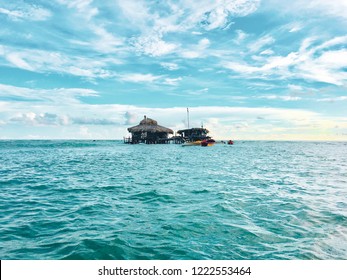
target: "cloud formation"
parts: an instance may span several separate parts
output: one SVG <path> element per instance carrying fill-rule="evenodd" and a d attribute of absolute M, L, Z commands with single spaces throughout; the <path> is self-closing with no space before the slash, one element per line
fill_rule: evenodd
<path fill-rule="evenodd" d="M 52 15 L 51 11 L 42 7 L 33 4 L 29 4 L 23 3 L 20 5 L 15 5 L 15 3 L 11 3 L 11 1 L 6 2 L 3 7 L 0 7 L 0 14 L 7 15 L 10 20 L 17 21 L 44 21 L 50 18 Z"/>
<path fill-rule="evenodd" d="M 14 117 L 9 120 L 10 122 L 19 123 L 32 126 L 47 125 L 55 125 L 53 126 L 62 125 L 66 125 L 70 122 L 69 121 L 68 117 L 64 116 L 59 116 L 55 114 L 49 113 L 43 113 L 37 114 L 33 112 L 29 112 L 27 113 L 23 113 L 18 115 Z"/>
<path fill-rule="evenodd" d="M 234 62 L 236 61 L 225 61 L 223 66 L 228 69 L 232 70 L 237 73 L 251 77 L 259 77 L 268 78 L 272 77 L 285 78 L 299 78 L 313 81 L 322 82 L 339 86 L 346 85 L 347 79 L 347 74 L 344 70 L 347 66 L 347 49 L 337 49 L 343 44 L 347 44 L 347 36 L 340 36 L 319 44 L 312 38 L 306 39 L 302 42 L 299 49 L 283 56 L 277 55 L 272 55 L 268 52 L 266 57 L 258 57 L 257 62 L 252 64 L 244 61 Z M 273 40 L 267 36 L 265 40 L 261 37 L 260 44 L 256 44 L 256 48 L 251 48 L 252 53 L 260 50 L 259 46 L 263 46 L 263 42 L 267 43 Z M 329 48 L 335 48 L 332 50 L 326 50 Z"/>
<path fill-rule="evenodd" d="M 162 123 L 174 129 L 184 128 L 185 119 L 184 108 L 191 107 L 195 121 L 194 125 L 200 126 L 202 121 L 219 137 L 229 137 L 231 131 L 246 139 L 254 137 L 284 139 L 307 138 L 310 133 L 321 138 L 331 138 L 338 125 L 340 140 L 344 132 L 347 78 L 347 22 L 345 1 L 293 0 L 290 4 L 277 0 L 201 0 L 155 1 L 135 0 L 95 1 L 91 0 L 17 1 L 0 0 L 0 135 L 9 137 L 34 136 L 106 138 L 121 137 L 127 133 L 126 126 L 136 124 L 142 116 L 151 114 Z"/>
<path fill-rule="evenodd" d="M 228 28 L 232 22 L 233 17 L 245 16 L 256 11 L 259 4 L 259 0 L 221 0 L 215 1 L 209 0 L 197 1 L 178 1 L 176 4 L 170 1 L 159 4 L 165 13 L 153 13 L 154 7 L 157 3 L 150 4 L 149 2 L 129 0 L 131 1 L 118 1 L 119 6 L 133 28 L 140 31 L 142 35 L 132 38 L 131 43 L 137 51 L 150 56 L 158 56 L 167 55 L 174 52 L 182 46 L 176 42 L 168 41 L 163 38 L 171 33 L 184 33 L 195 30 L 204 29 L 208 31 Z M 194 55 L 188 55 L 189 51 L 184 51 L 185 57 L 191 57 Z M 192 31 L 196 34 L 200 33 Z"/>

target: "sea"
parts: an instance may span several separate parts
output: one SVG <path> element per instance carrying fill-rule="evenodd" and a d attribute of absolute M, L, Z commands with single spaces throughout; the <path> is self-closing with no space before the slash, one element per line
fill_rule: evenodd
<path fill-rule="evenodd" d="M 235 141 L 234 146 L 220 143 L 210 147 L 184 147 L 175 144 L 157 145 L 140 144 L 136 145 L 125 144 L 121 141 L 91 141 L 1 140 L 0 148 L 0 258 L 15 260 L 98 260 L 103 259 L 138 260 L 266 260 L 347 259 L 347 142 L 337 142 Z"/>

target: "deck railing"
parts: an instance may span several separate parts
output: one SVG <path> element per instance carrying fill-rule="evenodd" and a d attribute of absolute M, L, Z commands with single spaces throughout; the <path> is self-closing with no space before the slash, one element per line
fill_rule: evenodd
<path fill-rule="evenodd" d="M 123 137 L 124 143 L 127 144 L 136 144 L 140 143 L 151 144 L 180 144 L 184 142 L 183 138 L 179 136 L 174 136 L 170 138 L 166 138 L 152 139 L 134 139 L 131 137 Z"/>

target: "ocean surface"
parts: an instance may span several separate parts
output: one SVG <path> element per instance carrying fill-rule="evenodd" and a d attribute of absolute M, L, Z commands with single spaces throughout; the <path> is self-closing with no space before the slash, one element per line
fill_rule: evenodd
<path fill-rule="evenodd" d="M 295 142 L 237 141 L 233 146 L 221 144 L 210 147 L 183 147 L 179 145 L 128 145 L 118 141 L 0 141 L 0 259 L 191 259 L 195 260 L 212 259 L 347 259 L 347 142 Z"/>

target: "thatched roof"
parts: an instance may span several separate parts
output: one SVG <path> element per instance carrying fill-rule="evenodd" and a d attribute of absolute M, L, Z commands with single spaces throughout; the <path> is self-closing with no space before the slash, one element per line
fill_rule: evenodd
<path fill-rule="evenodd" d="M 144 118 L 140 123 L 139 125 L 132 127 L 128 128 L 128 131 L 131 133 L 142 132 L 152 132 L 150 133 L 162 132 L 170 134 L 173 134 L 173 131 L 171 129 L 158 125 L 156 121 L 145 116 L 144 117 Z"/>

